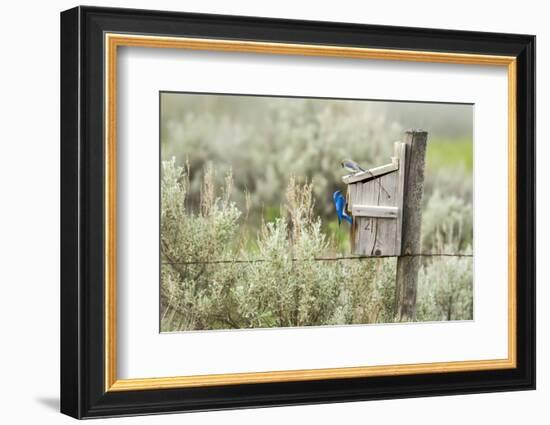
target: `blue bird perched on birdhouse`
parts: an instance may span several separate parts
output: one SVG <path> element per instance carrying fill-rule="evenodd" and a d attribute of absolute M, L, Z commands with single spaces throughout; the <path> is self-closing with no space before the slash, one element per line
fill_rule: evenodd
<path fill-rule="evenodd" d="M 365 171 L 366 170 L 362 167 L 356 162 L 350 159 L 345 159 L 341 161 L 341 163 L 342 167 L 348 171 L 353 172 L 351 173 L 356 173 Z"/>
<path fill-rule="evenodd" d="M 345 212 L 346 200 L 340 191 L 335 191 L 333 195 L 333 200 L 335 205 L 339 226 L 343 219 L 347 221 L 351 224 L 353 223 L 353 218 Z"/>

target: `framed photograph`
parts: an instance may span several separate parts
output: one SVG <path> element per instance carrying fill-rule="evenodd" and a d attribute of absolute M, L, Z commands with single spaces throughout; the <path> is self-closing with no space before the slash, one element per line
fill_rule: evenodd
<path fill-rule="evenodd" d="M 61 412 L 80 418 L 535 389 L 535 36 L 120 9 L 78 7 L 61 13 L 61 268 Z"/>

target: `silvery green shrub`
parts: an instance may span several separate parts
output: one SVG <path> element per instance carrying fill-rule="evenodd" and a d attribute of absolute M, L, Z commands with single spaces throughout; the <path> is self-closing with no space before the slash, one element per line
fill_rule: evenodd
<path fill-rule="evenodd" d="M 320 258 L 330 257 L 336 251 L 332 240 L 323 232 L 322 219 L 314 213 L 314 184 L 300 181 L 290 176 L 285 192 L 285 203 L 275 219 L 262 222 L 258 233 L 251 236 L 246 232 L 248 211 L 240 211 L 232 200 L 233 178 L 230 170 L 226 172 L 221 190 L 216 187 L 216 171 L 210 162 L 205 164 L 199 198 L 189 200 L 190 170 L 177 164 L 175 159 L 162 162 L 161 192 L 161 327 L 163 331 L 358 324 L 392 322 L 394 318 L 395 258 L 314 261 Z M 470 258 L 430 259 L 424 261 L 419 277 L 418 320 L 472 319 L 472 271 Z M 434 195 L 427 204 L 426 216 L 440 224 L 427 226 L 423 237 L 438 249 L 457 250 L 464 242 L 462 217 L 467 209 Z M 454 215 L 448 212 L 462 211 Z"/>

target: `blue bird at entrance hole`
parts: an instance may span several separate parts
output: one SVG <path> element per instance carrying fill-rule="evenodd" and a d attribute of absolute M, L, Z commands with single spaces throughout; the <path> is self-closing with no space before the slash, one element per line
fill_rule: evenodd
<path fill-rule="evenodd" d="M 335 205 L 339 226 L 343 219 L 348 221 L 351 225 L 353 221 L 351 217 L 345 212 L 346 200 L 340 191 L 335 191 L 333 195 L 333 200 Z"/>

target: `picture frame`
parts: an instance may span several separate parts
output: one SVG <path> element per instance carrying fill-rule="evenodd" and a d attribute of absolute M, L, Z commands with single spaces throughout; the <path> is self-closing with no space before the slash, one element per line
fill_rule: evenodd
<path fill-rule="evenodd" d="M 535 389 L 535 37 L 528 35 L 475 32 L 230 16 L 80 6 L 61 13 L 61 412 L 76 418 L 84 418 L 306 404 Z M 122 83 L 117 76 L 117 55 L 122 47 L 224 52 L 228 54 L 254 54 L 278 56 L 391 61 L 404 66 L 411 63 L 476 65 L 501 67 L 507 74 L 508 180 L 494 183 L 495 189 L 507 194 L 507 217 L 508 235 L 507 258 L 499 262 L 508 273 L 506 334 L 508 356 L 499 359 L 461 360 L 427 363 L 411 361 L 405 364 L 277 370 L 268 369 L 255 372 L 142 377 L 129 379 L 119 377 L 117 310 L 121 297 L 117 290 L 117 224 L 121 219 L 117 204 L 122 188 L 117 185 L 117 164 L 121 159 L 117 147 L 117 123 L 121 115 L 116 94 Z"/>

